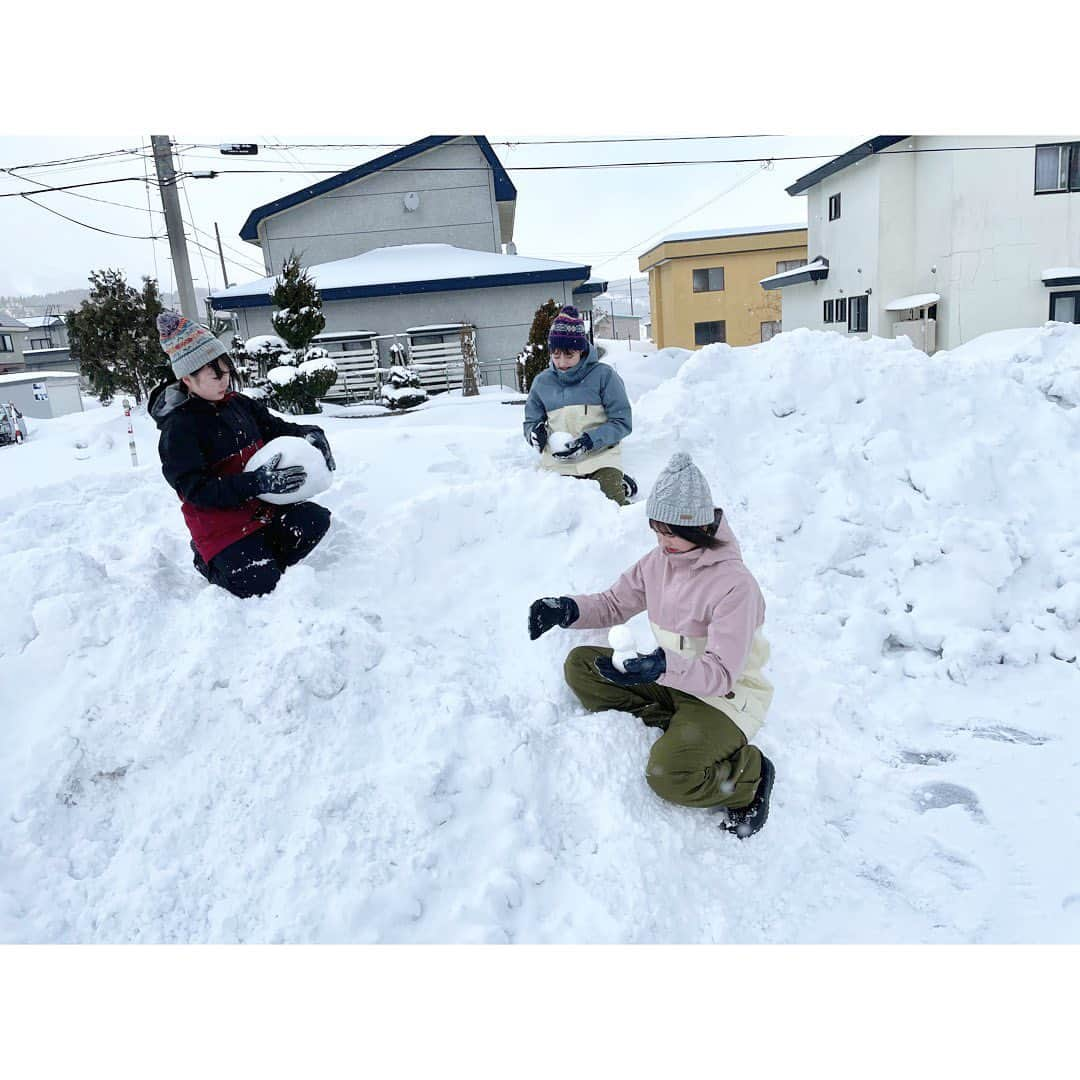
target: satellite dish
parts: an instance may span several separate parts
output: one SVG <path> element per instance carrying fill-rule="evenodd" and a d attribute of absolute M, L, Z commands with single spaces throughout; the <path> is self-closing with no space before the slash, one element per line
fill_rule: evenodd
<path fill-rule="evenodd" d="M 409 192 L 404 195 L 403 203 L 406 211 L 415 211 L 420 206 L 420 195 L 416 192 Z"/>

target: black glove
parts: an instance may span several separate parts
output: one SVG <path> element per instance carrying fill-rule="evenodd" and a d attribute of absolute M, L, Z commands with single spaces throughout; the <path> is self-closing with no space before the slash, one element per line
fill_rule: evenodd
<path fill-rule="evenodd" d="M 547 444 L 550 432 L 546 421 L 543 420 L 534 425 L 527 437 L 527 441 L 539 451 L 542 453 Z"/>
<path fill-rule="evenodd" d="M 328 440 L 321 428 L 316 427 L 312 427 L 307 429 L 304 436 L 307 441 L 320 450 L 324 457 L 327 466 L 330 471 L 336 471 L 336 463 L 333 457 Z"/>
<path fill-rule="evenodd" d="M 279 453 L 253 472 L 257 483 L 256 491 L 257 495 L 268 494 L 289 494 L 295 492 L 305 483 L 308 475 L 302 466 L 278 468 L 282 454 Z"/>
<path fill-rule="evenodd" d="M 584 456 L 593 450 L 593 442 L 588 433 L 583 433 L 563 450 L 552 454 L 553 458 L 563 461 L 572 461 Z"/>
<path fill-rule="evenodd" d="M 594 662 L 595 669 L 606 681 L 625 687 L 654 682 L 666 671 L 666 658 L 662 647 L 653 652 L 639 657 L 626 660 L 624 664 L 625 673 L 617 671 L 609 657 L 599 656 Z"/>
<path fill-rule="evenodd" d="M 576 603 L 571 597 L 548 597 L 534 601 L 530 606 L 528 623 L 530 640 L 535 640 L 554 626 L 567 628 L 579 618 L 580 612 Z"/>

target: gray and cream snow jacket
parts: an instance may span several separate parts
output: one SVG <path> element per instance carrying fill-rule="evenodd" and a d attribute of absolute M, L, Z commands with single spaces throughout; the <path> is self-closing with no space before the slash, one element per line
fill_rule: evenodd
<path fill-rule="evenodd" d="M 534 426 L 545 419 L 551 432 L 564 432 L 576 437 L 587 431 L 593 443 L 594 450 L 576 461 L 563 462 L 553 458 L 549 444 L 541 454 L 541 465 L 564 475 L 584 476 L 606 467 L 621 469 L 621 455 L 618 443 L 632 431 L 632 412 L 624 384 L 613 367 L 598 361 L 590 350 L 574 368 L 560 372 L 553 364 L 534 378 L 525 407 L 524 434 L 527 440 Z"/>

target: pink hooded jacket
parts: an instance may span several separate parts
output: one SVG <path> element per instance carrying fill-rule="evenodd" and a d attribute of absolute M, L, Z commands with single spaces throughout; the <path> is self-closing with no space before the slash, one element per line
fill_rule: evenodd
<path fill-rule="evenodd" d="M 573 597 L 581 613 L 574 629 L 594 629 L 619 625 L 646 609 L 653 627 L 667 632 L 674 645 L 663 642 L 667 668 L 657 683 L 705 699 L 737 699 L 744 712 L 743 693 L 733 694 L 755 650 L 754 671 L 747 673 L 753 683 L 751 713 L 744 723 L 727 700 L 722 706 L 749 736 L 760 727 L 771 696 L 771 685 L 759 674 L 769 648 L 758 633 L 764 621 L 765 603 L 757 582 L 743 562 L 739 546 L 725 518 L 721 520 L 716 536 L 724 543 L 717 550 L 698 548 L 686 553 L 668 554 L 658 544 L 604 592 Z M 689 639 L 699 639 L 695 649 Z"/>

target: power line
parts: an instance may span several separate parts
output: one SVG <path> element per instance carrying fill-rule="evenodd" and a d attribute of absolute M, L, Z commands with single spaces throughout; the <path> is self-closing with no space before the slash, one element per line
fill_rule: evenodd
<path fill-rule="evenodd" d="M 139 154 L 140 149 L 120 149 L 42 162 L 13 166 L 0 171 L 39 169 L 63 167 L 75 164 L 92 162 L 118 156 Z"/>
<path fill-rule="evenodd" d="M 490 145 L 511 148 L 522 146 L 621 144 L 634 143 L 707 141 L 737 139 L 764 138 L 781 138 L 787 136 L 740 134 L 730 135 L 640 137 L 585 137 L 578 139 L 488 139 Z M 405 143 L 374 142 L 362 143 L 302 143 L 264 142 L 259 145 L 268 149 L 274 148 L 282 150 L 309 149 L 399 149 L 411 144 Z M 193 144 L 196 149 L 214 149 L 220 144 Z"/>
<path fill-rule="evenodd" d="M 75 184 L 50 187 L 5 193 L 0 193 L 0 198 L 23 197 L 30 195 L 40 195 L 45 193 L 69 191 L 78 188 L 97 186 L 126 182 L 133 182 L 144 183 L 146 178 L 135 176 L 102 180 L 90 181 Z M 16 179 L 32 182 L 38 182 L 28 178 L 16 177 Z M 0 170 L 6 172 L 10 174 L 10 170 Z"/>
<path fill-rule="evenodd" d="M 98 227 L 68 216 L 52 208 L 37 202 L 29 195 L 20 192 L 22 198 L 33 205 L 63 219 L 96 232 L 118 237 L 141 240 L 154 240 L 160 238 L 152 236 L 140 236 L 116 232 Z"/>
<path fill-rule="evenodd" d="M 140 207 L 104 199 L 74 191 L 69 190 L 64 192 L 74 197 L 116 207 L 134 210 L 140 213 L 144 211 Z M 0 169 L 0 172 L 5 172 L 19 180 L 36 184 L 41 188 L 43 193 L 50 191 L 63 190 L 49 187 L 46 183 L 35 178 L 18 176 L 10 169 Z M 163 216 L 162 211 L 156 211 L 159 215 Z M 144 178 L 148 179 L 145 175 L 145 162 L 144 165 Z"/>
<path fill-rule="evenodd" d="M 758 170 L 751 172 L 723 191 L 712 197 L 704 203 L 670 223 L 652 232 L 646 237 L 613 256 L 603 260 L 591 269 L 602 266 L 635 250 L 645 243 L 697 213 L 766 170 L 767 166 L 763 164 Z"/>

